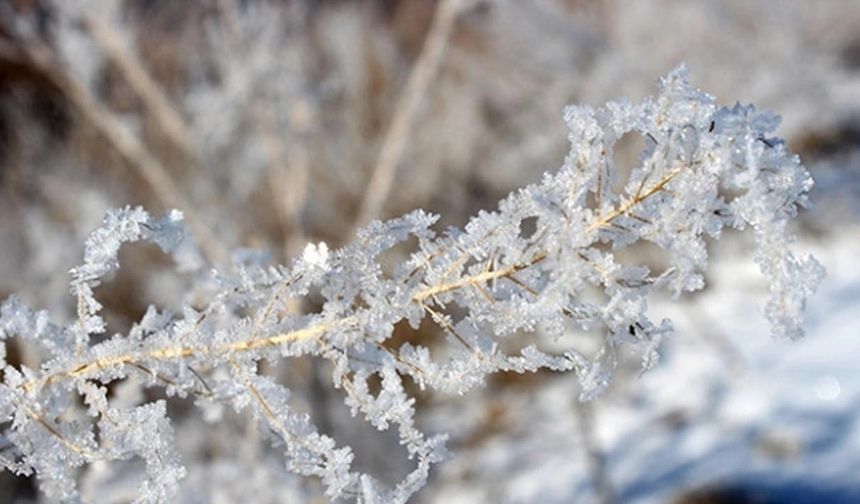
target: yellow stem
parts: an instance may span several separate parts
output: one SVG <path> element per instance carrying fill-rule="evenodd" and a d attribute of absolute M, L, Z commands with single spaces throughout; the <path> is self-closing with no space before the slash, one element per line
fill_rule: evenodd
<path fill-rule="evenodd" d="M 33 388 L 66 379 L 85 375 L 95 370 L 150 360 L 164 360 L 189 357 L 203 354 L 226 355 L 268 347 L 279 346 L 287 343 L 319 337 L 337 327 L 349 326 L 358 320 L 356 315 L 320 323 L 293 331 L 264 338 L 252 338 L 219 346 L 214 348 L 198 347 L 178 347 L 157 349 L 137 354 L 128 354 L 100 359 L 79 365 L 71 370 L 58 372 L 43 378 L 27 382 L 20 387 L 27 392 Z M 425 301 L 437 295 L 467 287 L 478 286 L 497 279 L 510 278 L 516 273 L 539 263 L 547 257 L 548 253 L 544 251 L 537 254 L 526 262 L 495 270 L 485 270 L 477 274 L 460 278 L 454 281 L 429 286 L 415 294 L 410 300 L 426 308 Z M 685 170 L 683 165 L 670 171 L 656 184 L 643 193 L 634 196 L 621 203 L 617 208 L 596 220 L 587 229 L 588 233 L 611 224 L 614 219 L 626 214 L 649 197 L 665 189 L 668 183 Z"/>

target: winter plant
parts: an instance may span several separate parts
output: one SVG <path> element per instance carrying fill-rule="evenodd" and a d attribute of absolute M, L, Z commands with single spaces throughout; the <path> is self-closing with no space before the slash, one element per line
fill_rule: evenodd
<path fill-rule="evenodd" d="M 621 345 L 640 346 L 645 370 L 655 364 L 659 340 L 673 329 L 670 320 L 651 320 L 648 298 L 665 290 L 676 296 L 704 288 L 708 239 L 719 238 L 724 228 L 750 229 L 756 244 L 755 258 L 771 289 L 764 311 L 776 337 L 799 338 L 804 304 L 824 273 L 815 259 L 793 255 L 788 225 L 813 184 L 808 172 L 782 141 L 771 136 L 779 117 L 747 106 L 718 107 L 713 98 L 689 85 L 683 66 L 659 81 L 659 95 L 636 104 L 621 100 L 597 109 L 573 105 L 564 111 L 571 147 L 562 169 L 504 198 L 496 212 L 480 212 L 462 229 L 433 230 L 437 217 L 419 210 L 394 220 L 372 222 L 346 247 L 330 251 L 325 243 L 310 246 L 288 266 L 267 267 L 244 262 L 198 275 L 183 307 L 151 307 L 127 334 L 106 335 L 97 288 L 119 268 L 118 251 L 126 243 L 151 240 L 186 266 L 194 251 L 176 210 L 157 220 L 140 208 L 115 209 L 87 241 L 83 264 L 71 271 L 71 292 L 77 301 L 77 318 L 63 326 L 13 297 L 2 303 L 0 341 L 28 340 L 41 351 L 39 368 L 8 364 L 5 343 L 0 349 L 3 372 L 0 387 L 0 465 L 16 475 L 36 475 L 41 491 L 51 500 L 78 501 L 81 475 L 96 465 L 111 478 L 111 462 L 138 459 L 146 466 L 136 494 L 136 502 L 172 502 L 187 472 L 177 451 L 165 399 L 147 399 L 146 390 L 193 399 L 208 422 L 215 424 L 226 409 L 252 414 L 274 448 L 282 452 L 288 471 L 322 480 L 328 497 L 371 503 L 404 502 L 426 483 L 430 467 L 446 458 L 445 432 L 424 433 L 416 422 L 414 390 L 421 388 L 444 394 L 465 394 L 495 372 L 533 372 L 540 369 L 577 373 L 583 401 L 596 396 L 608 383 Z M 308 416 L 291 409 L 290 391 L 266 372 L 264 365 L 310 354 L 331 363 L 331 381 L 353 413 L 381 430 L 395 429 L 415 467 L 392 489 L 352 468 L 353 450 L 320 433 Z M 423 321 L 435 324 L 448 336 L 445 344 L 392 343 L 393 326 L 404 321 L 416 329 Z M 619 259 L 618 251 L 646 241 L 661 249 L 670 266 L 661 271 Z M 616 141 L 630 133 L 641 136 L 645 145 L 635 166 L 625 175 L 612 159 Z M 599 352 L 549 352 L 544 343 L 574 331 L 599 341 Z M 381 265 L 380 255 L 407 240 L 416 244 L 409 258 L 390 271 Z M 502 349 L 506 337 L 529 334 L 534 343 L 514 352 Z M 317 312 L 299 313 L 295 303 L 310 296 L 320 300 Z M 124 386 L 131 382 L 141 389 L 132 394 Z"/>

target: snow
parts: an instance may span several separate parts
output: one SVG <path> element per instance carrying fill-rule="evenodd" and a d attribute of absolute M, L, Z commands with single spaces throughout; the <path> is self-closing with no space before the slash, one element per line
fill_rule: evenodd
<path fill-rule="evenodd" d="M 860 268 L 856 267 L 856 253 L 860 248 L 860 228 L 847 226 L 838 233 L 800 240 L 796 248 L 814 253 L 829 273 L 808 306 L 807 335 L 799 341 L 773 339 L 761 311 L 761 299 L 767 294 L 755 265 L 739 240 L 730 240 L 714 253 L 711 288 L 686 303 L 654 303 L 650 312 L 674 319 L 676 332 L 660 349 L 661 361 L 656 367 L 593 402 L 594 438 L 606 458 L 606 471 L 617 502 L 644 504 L 673 502 L 682 493 L 696 489 L 721 488 L 734 492 L 727 502 L 832 503 L 860 503 Z M 427 501 L 540 503 L 598 502 L 582 439 L 570 413 L 576 395 L 572 379 L 561 376 L 537 388 L 530 398 L 511 403 L 512 410 L 530 412 L 525 421 L 516 418 L 510 431 L 475 449 L 453 448 L 456 455 L 439 477 L 447 483 L 422 495 Z"/>
<path fill-rule="evenodd" d="M 737 351 L 743 367 L 737 374 L 698 350 L 676 348 L 696 342 L 685 342 L 701 323 L 695 314 L 679 324 L 679 334 L 665 366 L 642 378 L 643 394 L 674 384 L 676 395 L 663 394 L 649 411 L 669 410 L 679 407 L 677 397 L 710 396 L 705 405 L 688 409 L 696 417 L 687 428 L 656 434 L 651 423 L 641 422 L 608 448 L 610 459 L 618 462 L 614 479 L 623 502 L 639 503 L 664 502 L 679 488 L 724 484 L 762 490 L 775 502 L 860 502 L 860 374 L 857 367 L 860 356 L 860 269 L 854 265 L 860 232 L 850 230 L 830 244 L 802 244 L 802 248 L 812 248 L 828 269 L 829 276 L 809 305 L 808 337 L 794 342 L 762 338 L 768 331 L 756 312 L 755 292 L 735 288 L 746 281 L 747 268 L 741 262 L 725 260 L 715 265 L 714 277 L 734 279 L 706 293 L 697 303 L 706 316 L 712 331 L 719 332 Z M 620 405 L 603 414 L 641 416 L 642 412 Z M 659 442 L 647 441 L 655 434 Z"/>

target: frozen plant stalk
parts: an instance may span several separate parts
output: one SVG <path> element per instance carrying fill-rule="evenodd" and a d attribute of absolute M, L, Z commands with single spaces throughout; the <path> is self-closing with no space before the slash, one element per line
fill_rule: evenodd
<path fill-rule="evenodd" d="M 85 264 L 73 271 L 72 290 L 78 299 L 79 318 L 67 327 L 52 324 L 45 313 L 31 311 L 12 297 L 1 306 L 0 338 L 27 338 L 42 350 L 44 359 L 39 369 L 5 366 L 0 393 L 0 425 L 6 425 L 0 465 L 17 474 L 37 473 L 42 490 L 52 499 L 77 500 L 77 478 L 95 461 L 140 457 L 147 467 L 138 502 L 165 502 L 175 496 L 185 470 L 171 440 L 172 430 L 163 402 L 116 403 L 107 391 L 107 384 L 138 374 L 144 387 L 164 387 L 168 395 L 193 396 L 201 406 L 223 404 L 255 416 L 293 472 L 322 479 L 330 498 L 350 498 L 369 503 L 403 502 L 425 484 L 430 466 L 445 458 L 444 433 L 424 434 L 416 425 L 414 403 L 403 385 L 406 376 L 423 388 L 462 395 L 497 371 L 573 370 L 581 379 L 584 400 L 597 394 L 610 378 L 617 346 L 628 344 L 642 346 L 644 367 L 653 364 L 656 344 L 671 327 L 669 320 L 652 321 L 646 308 L 649 295 L 663 289 L 678 295 L 703 288 L 707 257 L 705 237 L 718 238 L 723 227 L 751 228 L 757 243 L 755 257 L 771 288 L 765 311 L 776 336 L 799 337 L 803 304 L 823 275 L 823 268 L 813 259 L 792 254 L 787 224 L 806 200 L 813 180 L 781 140 L 769 137 L 779 119 L 748 106 L 718 107 L 712 97 L 690 86 L 683 66 L 660 80 L 660 94 L 637 105 L 622 100 L 598 109 L 575 106 L 564 111 L 572 147 L 560 171 L 506 197 L 495 212 L 476 215 L 463 230 L 432 231 L 436 217 L 420 211 L 386 222 L 373 221 L 349 246 L 330 252 L 325 245 L 311 246 L 289 267 L 236 267 L 236 272 L 217 274 L 206 308 L 179 307 L 176 313 L 153 307 L 130 332 L 92 344 L 89 336 L 104 329 L 94 291 L 104 275 L 117 269 L 116 254 L 122 242 L 151 239 L 169 251 L 178 242 L 177 214 L 156 221 L 140 208 L 114 211 L 86 245 Z M 353 411 L 381 430 L 395 427 L 415 466 L 397 487 L 385 488 L 371 476 L 352 471 L 352 449 L 338 446 L 289 405 L 290 390 L 256 369 L 260 359 L 278 360 L 311 354 L 332 362 L 332 381 Z M 405 320 L 415 328 L 427 317 L 447 335 L 446 352 L 406 343 L 395 349 L 388 340 L 396 323 Z M 541 340 L 579 329 L 600 338 L 602 350 L 592 359 L 572 349 L 554 355 L 538 349 Z M 660 247 L 673 265 L 663 272 L 617 262 L 614 252 L 643 240 Z M 621 181 L 612 157 L 615 141 L 630 132 L 643 136 L 646 145 L 627 180 Z M 417 250 L 391 274 L 383 273 L 378 255 L 412 236 L 417 237 Z M 287 298 L 300 299 L 313 290 L 326 300 L 318 313 L 297 315 L 284 308 Z M 535 333 L 535 343 L 512 355 L 501 351 L 498 340 L 522 332 Z M 595 288 L 605 292 L 605 302 L 589 302 L 584 293 Z M 382 388 L 374 394 L 368 382 L 376 374 Z M 534 223 L 534 232 L 523 233 L 523 222 Z"/>

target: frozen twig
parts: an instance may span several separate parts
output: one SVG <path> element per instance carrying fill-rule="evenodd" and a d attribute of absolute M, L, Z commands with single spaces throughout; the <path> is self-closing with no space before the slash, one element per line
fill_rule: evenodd
<path fill-rule="evenodd" d="M 355 221 L 355 227 L 363 226 L 372 219 L 378 217 L 393 185 L 397 169 L 408 143 L 415 118 L 431 84 L 437 73 L 455 20 L 463 4 L 463 0 L 441 0 L 439 4 L 419 57 L 415 63 L 404 89 L 399 97 L 389 126 L 383 139 L 378 156 Z"/>
<path fill-rule="evenodd" d="M 660 340 L 673 329 L 670 320 L 653 321 L 648 302 L 665 290 L 677 296 L 703 288 L 707 259 L 706 238 L 718 238 L 724 228 L 749 229 L 756 240 L 755 258 L 771 289 L 765 312 L 775 336 L 800 337 L 804 305 L 824 273 L 814 258 L 794 255 L 787 227 L 813 184 L 805 168 L 780 140 L 766 137 L 777 125 L 776 117 L 748 106 L 718 107 L 712 97 L 690 86 L 683 66 L 661 79 L 659 95 L 639 103 L 615 102 L 602 108 L 570 107 L 565 112 L 572 147 L 561 170 L 505 198 L 496 212 L 479 212 L 464 229 L 438 235 L 432 228 L 438 217 L 419 211 L 386 222 L 372 221 L 351 244 L 331 252 L 326 244 L 311 244 L 289 267 L 243 267 L 214 275 L 208 301 L 197 307 L 183 306 L 179 315 L 152 307 L 130 331 L 93 342 L 92 335 L 106 331 L 95 289 L 119 267 L 117 254 L 123 244 L 147 239 L 172 252 L 182 237 L 178 211 L 156 220 L 140 207 L 111 211 L 86 243 L 83 265 L 72 270 L 71 290 L 78 300 L 78 319 L 66 326 L 54 325 L 13 298 L 0 305 L 0 339 L 18 337 L 43 343 L 45 357 L 38 369 L 6 365 L 0 389 L 0 419 L 16 418 L 7 434 L 24 463 L 19 472 L 36 471 L 50 497 L 70 501 L 78 494 L 67 461 L 80 465 L 136 455 L 146 460 L 147 474 L 141 500 L 170 501 L 184 472 L 176 454 L 164 401 L 114 408 L 106 390 L 109 384 L 146 369 L 150 387 L 163 386 L 169 395 L 189 395 L 251 414 L 283 453 L 290 471 L 321 479 L 328 496 L 377 503 L 403 503 L 426 483 L 431 466 L 445 459 L 444 434 L 422 433 L 416 420 L 416 398 L 407 378 L 420 389 L 465 394 L 497 372 L 573 371 L 579 379 L 581 401 L 598 396 L 610 382 L 621 346 L 640 348 L 643 372 L 656 364 Z M 354 469 L 352 448 L 340 447 L 306 416 L 294 412 L 287 388 L 260 371 L 260 364 L 308 356 L 331 364 L 331 381 L 349 408 L 379 430 L 395 429 L 413 464 L 411 472 L 391 489 Z M 632 132 L 650 139 L 621 190 L 611 181 L 620 175 L 607 160 L 619 138 Z M 391 345 L 396 325 L 406 323 L 416 329 L 428 318 L 446 333 L 447 349 L 434 353 L 417 341 Z M 609 502 L 614 494 L 591 432 L 590 410 L 582 409 L 581 425 L 599 498 Z M 617 260 L 616 251 L 644 241 L 658 247 L 671 263 L 663 272 Z M 573 347 L 551 352 L 541 348 L 571 331 L 596 339 L 598 352 L 587 357 Z M 391 271 L 382 268 L 380 255 L 412 237 L 418 240 L 412 256 Z M 64 405 L 82 402 L 99 421 L 62 421 Z M 310 296 L 319 297 L 322 308 L 306 315 L 288 307 Z M 514 335 L 531 337 L 533 343 L 514 351 L 500 341 Z M 524 221 L 534 222 L 535 231 L 523 237 Z M 103 444 L 93 442 L 96 429 Z"/>

